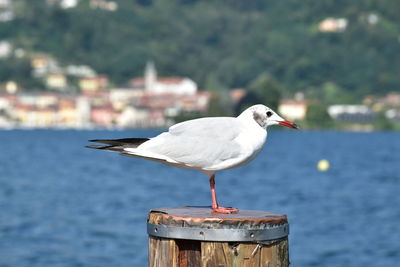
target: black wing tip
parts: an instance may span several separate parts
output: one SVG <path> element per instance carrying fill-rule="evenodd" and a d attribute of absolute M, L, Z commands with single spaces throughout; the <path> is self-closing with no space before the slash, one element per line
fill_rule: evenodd
<path fill-rule="evenodd" d="M 135 145 L 137 146 L 149 140 L 149 138 L 124 138 L 120 139 L 95 139 L 89 140 L 89 142 L 102 143 L 102 144 L 111 145 L 119 145 L 117 146 L 126 145 Z"/>
<path fill-rule="evenodd" d="M 117 152 L 121 153 L 123 150 L 124 149 L 118 146 L 114 146 L 110 145 L 111 146 L 94 145 L 89 145 L 84 147 L 87 147 L 85 148 L 97 149 L 109 151 L 113 152 Z"/>
<path fill-rule="evenodd" d="M 92 139 L 87 141 L 91 142 L 95 142 L 100 143 L 100 141 L 106 141 L 103 139 Z"/>
<path fill-rule="evenodd" d="M 119 144 L 119 143 L 117 139 L 92 139 L 87 141 L 97 143 L 99 143 L 107 145 L 115 145 Z"/>
<path fill-rule="evenodd" d="M 104 148 L 104 146 L 98 145 L 88 145 L 84 147 L 94 149 L 100 149 Z"/>

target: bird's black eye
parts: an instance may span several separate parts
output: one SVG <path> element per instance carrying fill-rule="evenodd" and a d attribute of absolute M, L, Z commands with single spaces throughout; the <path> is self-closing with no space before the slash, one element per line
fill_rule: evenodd
<path fill-rule="evenodd" d="M 270 111 L 267 111 L 266 113 L 267 117 L 270 117 L 274 114 Z"/>

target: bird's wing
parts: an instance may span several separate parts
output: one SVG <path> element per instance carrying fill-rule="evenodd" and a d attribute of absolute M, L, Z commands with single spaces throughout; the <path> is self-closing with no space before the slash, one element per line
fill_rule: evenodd
<path fill-rule="evenodd" d="M 235 138 L 239 134 L 242 127 L 241 123 L 237 118 L 229 117 L 208 117 L 206 118 L 201 118 L 187 121 L 179 123 L 174 125 L 169 128 L 169 133 L 173 135 L 180 136 L 206 136 L 212 138 L 217 138 L 226 140 Z"/>
<path fill-rule="evenodd" d="M 185 122 L 172 126 L 169 131 L 162 134 L 145 142 L 136 148 L 126 148 L 125 151 L 134 155 L 146 157 L 157 158 L 173 163 L 180 164 L 190 167 L 202 169 L 211 169 L 223 162 L 239 158 L 243 150 L 237 140 L 243 126 L 236 118 L 203 118 Z"/>

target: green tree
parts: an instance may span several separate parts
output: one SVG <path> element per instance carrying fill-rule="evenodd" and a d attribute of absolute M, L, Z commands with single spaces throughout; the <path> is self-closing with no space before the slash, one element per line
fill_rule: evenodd
<path fill-rule="evenodd" d="M 333 121 L 331 117 L 329 115 L 327 111 L 327 106 L 319 103 L 313 103 L 308 106 L 306 114 L 306 122 L 309 127 L 316 128 L 324 128 L 333 126 Z"/>
<path fill-rule="evenodd" d="M 354 103 L 354 101 L 347 91 L 340 87 L 336 84 L 331 82 L 326 82 L 322 87 L 322 98 L 325 104 L 343 104 Z"/>
<path fill-rule="evenodd" d="M 256 79 L 251 82 L 249 86 L 249 90 L 259 97 L 253 98 L 262 101 L 262 103 L 253 103 L 256 104 L 264 104 L 273 109 L 277 110 L 281 97 L 283 91 L 283 87 L 271 76 L 268 74 L 264 73 L 259 75 Z"/>
<path fill-rule="evenodd" d="M 29 60 L 25 59 L 20 59 L 12 58 L 11 60 L 5 61 L 0 60 L 0 83 L 10 81 L 15 81 L 18 85 L 24 89 L 44 89 L 44 85 L 39 79 L 34 79 L 30 76 L 32 75 L 32 71 Z"/>
<path fill-rule="evenodd" d="M 221 116 L 231 116 L 233 112 L 232 111 L 232 104 L 229 96 L 229 92 L 227 91 L 223 91 L 221 92 L 213 92 L 210 100 L 209 103 L 207 114 L 207 116 L 213 117 L 216 116 L 220 117 Z"/>
<path fill-rule="evenodd" d="M 220 82 L 220 80 L 216 77 L 215 73 L 210 73 L 209 75 L 208 73 L 205 84 L 205 89 L 209 91 L 216 92 L 221 91 L 227 88 Z"/>
<path fill-rule="evenodd" d="M 386 117 L 384 112 L 379 112 L 376 117 L 374 123 L 373 122 L 374 129 L 379 130 L 394 130 L 395 128 L 395 124 L 390 120 Z"/>
<path fill-rule="evenodd" d="M 236 115 L 238 115 L 246 109 L 251 106 L 255 104 L 261 103 L 263 102 L 259 95 L 251 91 L 248 91 L 244 97 L 237 103 L 234 109 Z"/>

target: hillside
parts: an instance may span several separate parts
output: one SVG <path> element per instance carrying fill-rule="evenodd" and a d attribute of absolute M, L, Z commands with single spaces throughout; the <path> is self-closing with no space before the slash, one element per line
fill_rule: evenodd
<path fill-rule="evenodd" d="M 302 90 L 317 94 L 320 87 L 328 82 L 356 96 L 372 93 L 377 94 L 400 89 L 400 17 L 398 13 L 400 2 L 387 0 L 342 1 L 294 0 L 277 1 L 257 0 L 251 1 L 239 0 L 213 1 L 179 0 L 164 1 L 160 0 L 119 0 L 117 10 L 113 12 L 91 7 L 89 1 L 81 0 L 76 8 L 62 9 L 56 5 L 50 6 L 43 1 L 14 0 L 15 19 L 0 23 L 0 39 L 10 41 L 14 46 L 29 51 L 48 52 L 64 64 L 86 64 L 92 66 L 96 71 L 109 75 L 115 84 L 122 84 L 132 77 L 142 75 L 145 62 L 150 59 L 154 60 L 161 75 L 186 75 L 192 77 L 204 89 L 216 84 L 225 88 L 245 87 L 261 73 L 267 72 L 285 86 L 287 94 Z M 0 59 L 0 82 L 12 79 L 17 75 L 21 79 L 26 78 L 27 65 L 14 63 L 15 59 Z M 331 32 L 321 32 L 318 27 L 320 22 L 329 17 L 346 19 L 347 25 L 343 31 Z M 24 74 L 18 73 L 17 68 L 24 70 Z"/>

